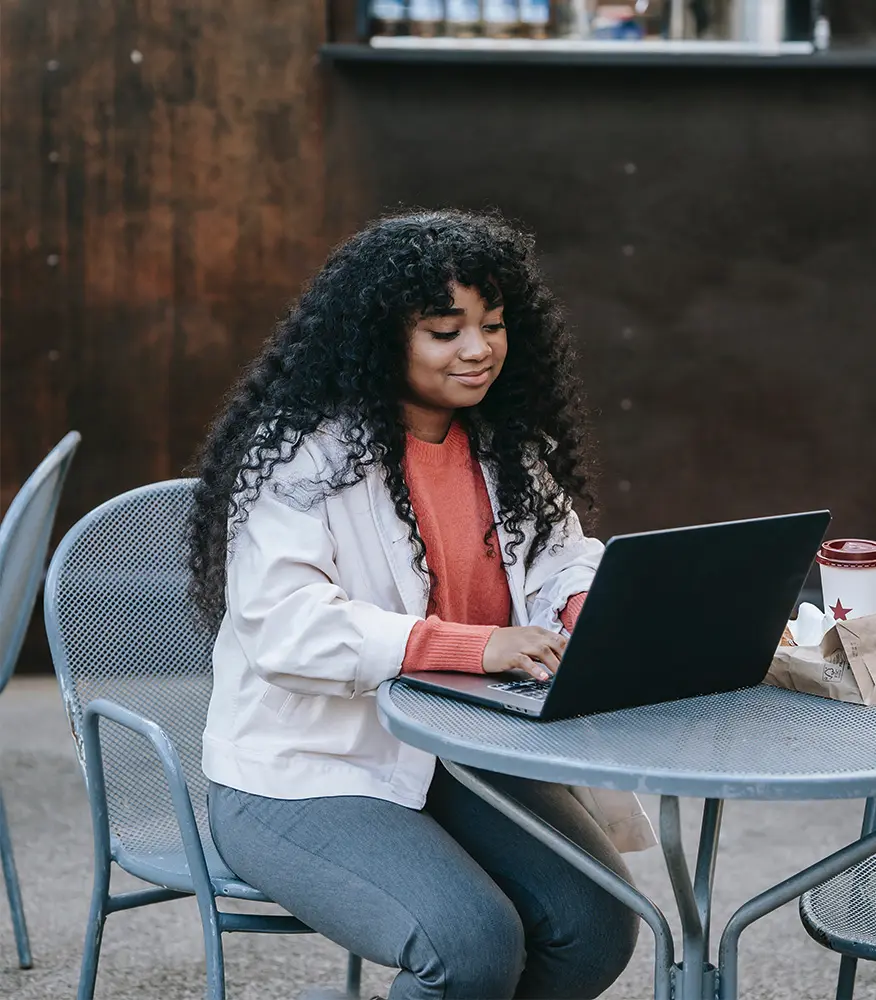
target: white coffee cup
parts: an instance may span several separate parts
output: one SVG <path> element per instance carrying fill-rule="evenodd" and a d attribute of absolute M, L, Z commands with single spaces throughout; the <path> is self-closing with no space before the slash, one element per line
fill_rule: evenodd
<path fill-rule="evenodd" d="M 825 613 L 832 616 L 835 621 L 852 619 L 876 614 L 876 541 L 861 539 L 838 539 L 824 542 L 821 546 L 817 558 L 820 569 Z"/>

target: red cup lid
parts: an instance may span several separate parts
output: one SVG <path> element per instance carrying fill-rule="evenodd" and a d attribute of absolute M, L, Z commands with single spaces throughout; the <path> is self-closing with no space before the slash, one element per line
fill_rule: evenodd
<path fill-rule="evenodd" d="M 876 541 L 864 539 L 837 539 L 824 542 L 819 549 L 817 560 L 819 564 L 841 568 L 876 568 Z"/>

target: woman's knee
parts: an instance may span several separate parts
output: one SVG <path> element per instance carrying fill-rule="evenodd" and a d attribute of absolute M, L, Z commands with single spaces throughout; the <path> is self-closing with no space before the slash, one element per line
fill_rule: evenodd
<path fill-rule="evenodd" d="M 600 916 L 601 927 L 599 952 L 601 960 L 595 970 L 595 980 L 592 995 L 597 997 L 624 972 L 632 957 L 636 946 L 640 924 L 639 917 L 625 905 L 613 897 L 609 897 Z"/>
<path fill-rule="evenodd" d="M 552 977 L 558 986 L 565 980 L 566 989 L 561 988 L 555 995 L 559 997 L 598 997 L 623 973 L 632 958 L 638 937 L 639 919 L 632 911 L 618 900 L 599 889 L 597 900 L 591 900 L 591 907 L 582 907 L 566 920 L 565 925 L 555 928 L 557 934 L 554 945 L 562 956 Z"/>
<path fill-rule="evenodd" d="M 459 937 L 451 953 L 445 960 L 447 975 L 445 995 L 449 1000 L 509 1000 L 513 997 L 525 963 L 525 933 L 519 916 L 510 901 L 501 912 L 487 913 L 479 927 L 459 928 Z"/>
<path fill-rule="evenodd" d="M 423 931 L 423 948 L 418 948 L 422 959 L 410 968 L 424 986 L 439 987 L 438 995 L 450 1000 L 509 1000 L 514 996 L 525 962 L 525 934 L 521 920 L 511 901 L 498 891 L 493 899 L 479 901 L 477 920 L 456 920 L 453 912 L 445 913 L 439 930 Z"/>
<path fill-rule="evenodd" d="M 518 993 L 518 997 L 542 1000 L 582 1000 L 600 995 L 619 977 L 630 961 L 635 948 L 639 924 L 638 917 L 623 904 L 588 880 L 574 877 L 565 882 L 564 891 L 542 901 L 530 914 L 536 919 L 527 936 L 528 960 Z"/>

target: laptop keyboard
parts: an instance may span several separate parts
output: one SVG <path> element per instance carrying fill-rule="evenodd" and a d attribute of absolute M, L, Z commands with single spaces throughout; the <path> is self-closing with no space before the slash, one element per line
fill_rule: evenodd
<path fill-rule="evenodd" d="M 519 680 L 493 683 L 487 686 L 496 690 L 505 691 L 538 701 L 544 701 L 553 681 L 540 681 L 534 680 Z"/>

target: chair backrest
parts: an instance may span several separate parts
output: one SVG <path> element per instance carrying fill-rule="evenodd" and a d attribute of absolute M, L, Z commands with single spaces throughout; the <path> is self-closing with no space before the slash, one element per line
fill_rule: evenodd
<path fill-rule="evenodd" d="M 50 452 L 26 481 L 12 501 L 0 526 L 0 692 L 4 688 L 14 670 L 23 644 L 43 575 L 54 522 L 66 474 L 81 437 L 77 432 L 69 432 Z"/>
<path fill-rule="evenodd" d="M 54 664 L 83 771 L 81 724 L 83 707 L 96 698 L 108 698 L 160 725 L 170 737 L 180 755 L 201 832 L 208 841 L 205 804 L 207 783 L 200 766 L 201 740 L 212 683 L 211 654 L 215 633 L 198 625 L 188 591 L 186 526 L 195 480 L 183 479 L 144 486 L 108 501 L 78 522 L 59 544 L 47 575 L 45 604 L 46 624 Z M 154 853 L 179 847 L 178 830 L 158 760 L 144 739 L 120 726 L 104 722 L 100 728 L 111 831 L 123 848 L 136 853 Z"/>

